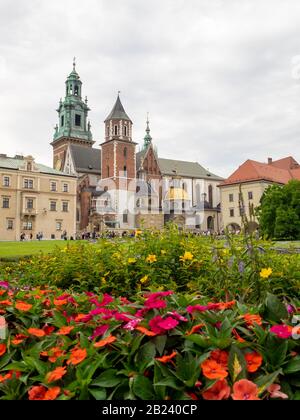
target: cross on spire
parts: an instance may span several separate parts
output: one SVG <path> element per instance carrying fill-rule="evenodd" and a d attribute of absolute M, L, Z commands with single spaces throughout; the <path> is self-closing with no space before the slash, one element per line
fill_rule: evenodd
<path fill-rule="evenodd" d="M 75 72 L 76 64 L 76 57 L 74 57 L 73 60 L 73 69 Z"/>

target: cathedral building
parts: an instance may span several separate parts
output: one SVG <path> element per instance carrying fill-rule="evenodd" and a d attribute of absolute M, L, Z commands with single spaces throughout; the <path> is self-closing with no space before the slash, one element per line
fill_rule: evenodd
<path fill-rule="evenodd" d="M 175 221 L 178 225 L 213 232 L 221 229 L 220 196 L 218 186 L 223 179 L 202 167 L 199 163 L 160 158 L 154 145 L 150 132 L 149 118 L 147 118 L 146 132 L 141 149 L 137 150 L 138 145 L 133 139 L 133 122 L 125 111 L 118 94 L 115 104 L 104 122 L 104 139 L 99 148 L 95 148 L 88 115 L 89 110 L 87 98 L 82 99 L 82 83 L 73 63 L 73 70 L 66 80 L 65 99 L 60 101 L 57 111 L 59 120 L 56 126 L 52 143 L 54 168 L 77 177 L 77 204 L 76 209 L 77 231 L 102 231 L 106 229 L 118 229 L 127 230 L 142 227 L 162 228 L 166 222 Z"/>

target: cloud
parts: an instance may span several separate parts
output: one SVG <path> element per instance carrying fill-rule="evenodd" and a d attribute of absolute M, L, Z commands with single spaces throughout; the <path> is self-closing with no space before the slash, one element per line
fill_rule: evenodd
<path fill-rule="evenodd" d="M 227 176 L 247 158 L 265 160 L 269 156 L 276 158 L 292 154 L 300 161 L 300 82 L 299 47 L 300 4 L 293 0 L 240 1 L 236 0 L 150 0 L 109 0 L 89 0 L 85 2 L 74 0 L 43 2 L 36 0 L 16 0 L 13 9 L 9 0 L 2 0 L 0 6 L 0 78 L 1 152 L 11 155 L 17 152 L 34 154 L 42 163 L 52 164 L 51 140 L 57 119 L 56 110 L 59 99 L 64 93 L 65 78 L 71 70 L 73 56 L 77 57 L 77 69 L 83 82 L 83 94 L 88 96 L 91 110 L 90 116 L 94 137 L 98 144 L 103 140 L 104 130 L 103 121 L 113 106 L 117 91 L 121 89 L 121 98 L 127 112 L 134 122 L 134 139 L 141 144 L 144 136 L 146 113 L 150 112 L 152 136 L 161 157 L 198 161 L 215 173 Z"/>

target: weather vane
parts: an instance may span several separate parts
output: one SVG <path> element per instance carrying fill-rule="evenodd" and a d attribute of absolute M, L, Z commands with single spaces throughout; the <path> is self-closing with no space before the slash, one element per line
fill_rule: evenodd
<path fill-rule="evenodd" d="M 74 57 L 73 60 L 73 70 L 75 70 L 76 64 L 76 57 Z"/>

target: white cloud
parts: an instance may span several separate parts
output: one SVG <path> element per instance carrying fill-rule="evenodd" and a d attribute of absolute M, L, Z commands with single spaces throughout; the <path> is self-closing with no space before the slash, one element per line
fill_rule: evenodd
<path fill-rule="evenodd" d="M 226 176 L 247 158 L 264 160 L 269 156 L 276 158 L 291 154 L 300 160 L 300 83 L 297 57 L 300 53 L 299 37 L 300 17 L 300 4 L 295 0 L 225 0 L 109 0 L 57 0 L 50 2 L 16 0 L 12 9 L 10 0 L 2 0 L 0 4 L 0 82 L 1 152 L 12 155 L 17 152 L 31 153 L 44 163 L 52 164 L 52 152 L 50 143 L 57 118 L 55 111 L 60 97 L 64 94 L 64 80 L 70 71 L 73 55 L 77 57 L 77 68 L 83 82 L 83 94 L 88 96 L 92 111 L 90 115 L 95 140 L 99 143 L 103 140 L 103 121 L 112 108 L 118 89 L 127 112 L 134 121 L 135 140 L 141 143 L 144 135 L 146 112 L 150 112 L 152 135 L 161 156 L 186 159 L 199 162 L 214 172 Z"/>

